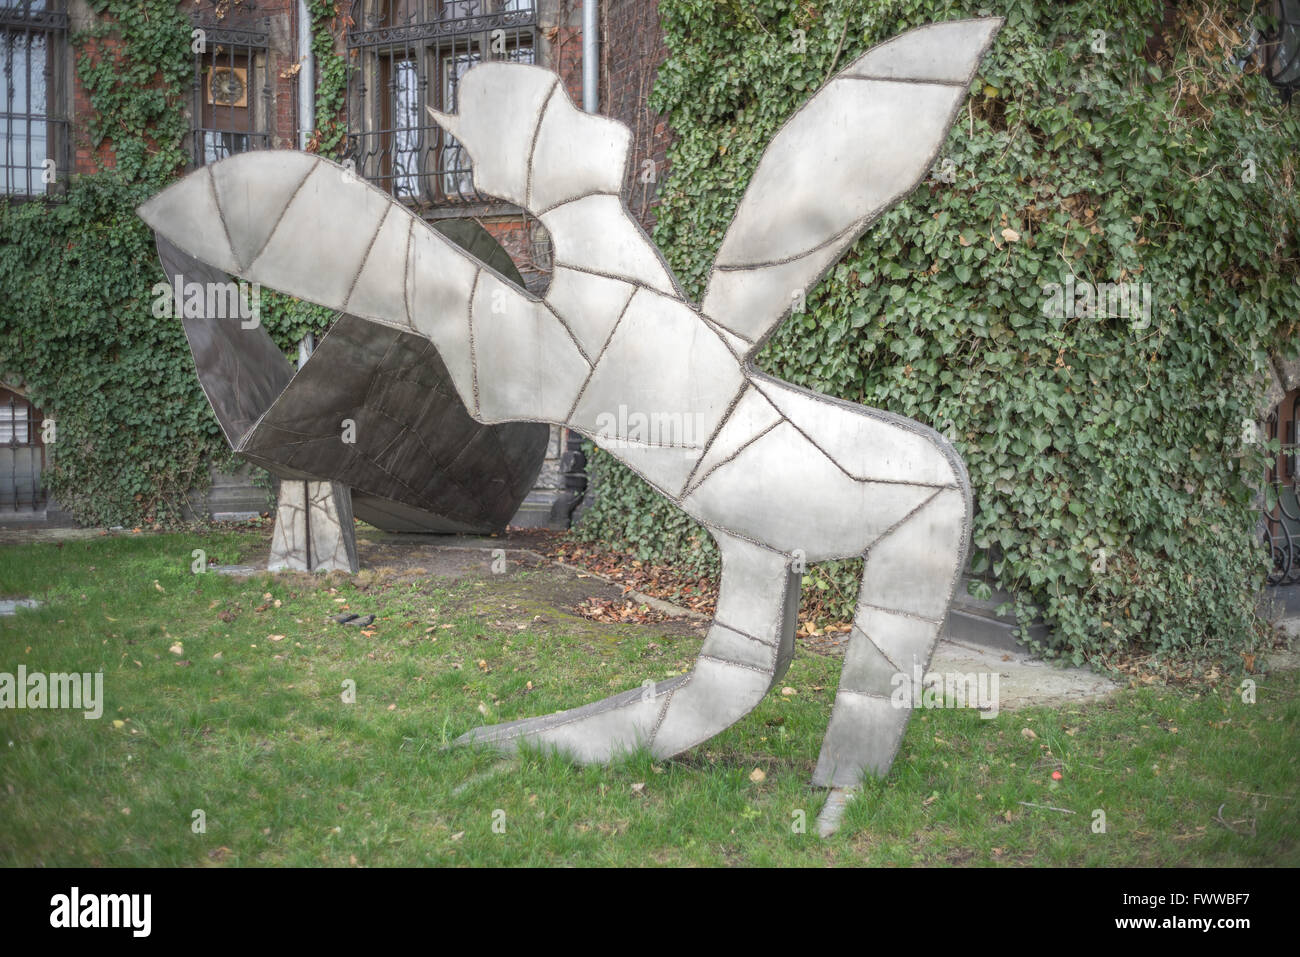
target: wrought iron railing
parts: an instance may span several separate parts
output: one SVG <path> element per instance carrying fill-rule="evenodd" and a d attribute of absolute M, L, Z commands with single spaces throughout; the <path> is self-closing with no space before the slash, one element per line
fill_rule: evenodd
<path fill-rule="evenodd" d="M 460 144 L 433 122 L 425 106 L 455 113 L 459 80 L 473 65 L 486 60 L 537 63 L 537 10 L 532 0 L 354 0 L 347 40 L 349 62 L 347 153 L 360 174 L 397 198 L 422 209 L 447 210 L 450 215 L 467 215 L 466 206 L 495 203 L 473 187 L 470 157 Z"/>

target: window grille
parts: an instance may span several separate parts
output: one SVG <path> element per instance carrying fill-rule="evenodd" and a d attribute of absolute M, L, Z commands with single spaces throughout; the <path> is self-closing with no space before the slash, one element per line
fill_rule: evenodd
<path fill-rule="evenodd" d="M 204 33 L 194 44 L 201 48 L 194 52 L 194 73 L 190 157 L 193 166 L 211 164 L 231 154 L 271 147 L 272 90 L 268 61 L 269 20 L 263 19 L 255 24 L 259 29 L 242 28 L 230 23 L 216 23 L 206 14 L 194 20 L 195 29 Z"/>
<path fill-rule="evenodd" d="M 46 500 L 43 479 L 45 460 L 42 437 L 43 427 L 41 413 L 22 397 L 6 389 L 0 389 L 0 512 L 13 511 L 36 511 L 43 508 Z"/>
<path fill-rule="evenodd" d="M 60 195 L 68 178 L 69 160 L 66 83 L 64 72 L 68 23 L 62 0 L 0 0 L 0 123 L 0 168 L 4 169 L 0 193 L 11 197 L 28 198 Z"/>
<path fill-rule="evenodd" d="M 457 112 L 457 86 L 467 70 L 486 60 L 529 63 L 537 62 L 537 18 L 535 0 L 354 0 L 347 40 L 349 63 L 348 119 L 348 153 L 359 173 L 413 207 L 459 207 L 496 202 L 474 190 L 469 155 L 454 138 L 443 132 L 427 113 L 426 105 L 445 112 Z"/>

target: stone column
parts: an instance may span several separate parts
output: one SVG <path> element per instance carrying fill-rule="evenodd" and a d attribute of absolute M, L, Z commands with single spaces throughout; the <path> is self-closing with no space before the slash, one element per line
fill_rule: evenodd
<path fill-rule="evenodd" d="M 355 573 L 359 570 L 356 547 L 350 488 L 337 482 L 319 481 L 281 480 L 268 570 L 330 571 L 339 570 Z"/>

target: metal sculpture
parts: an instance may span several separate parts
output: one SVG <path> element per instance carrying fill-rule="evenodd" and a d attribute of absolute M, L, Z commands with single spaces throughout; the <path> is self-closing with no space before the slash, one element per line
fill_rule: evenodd
<path fill-rule="evenodd" d="M 225 270 L 432 343 L 474 419 L 487 423 L 527 420 L 564 424 L 596 440 L 709 530 L 722 552 L 722 575 L 716 615 L 692 672 L 562 713 L 479 729 L 461 738 L 510 749 L 525 741 L 563 750 L 582 762 L 601 762 L 641 744 L 661 758 L 693 748 L 740 719 L 780 680 L 792 657 L 802 562 L 863 556 L 865 571 L 838 693 L 814 777 L 817 784 L 851 788 L 866 770 L 884 774 L 892 763 L 910 713 L 891 704 L 892 677 L 928 663 L 965 558 L 971 499 L 963 462 L 939 433 L 907 418 L 833 399 L 772 379 L 752 365 L 758 347 L 790 311 L 792 296 L 812 287 L 868 225 L 912 189 L 930 169 L 1001 20 L 981 19 L 936 24 L 895 37 L 853 61 L 795 113 L 767 147 L 724 239 L 701 305 L 690 304 L 660 254 L 621 202 L 631 133 L 622 124 L 576 110 L 554 73 L 530 66 L 488 62 L 465 74 L 456 116 L 430 112 L 472 154 L 475 186 L 536 215 L 553 237 L 555 267 L 548 293 L 540 299 L 443 239 L 399 203 L 326 160 L 300 153 L 252 152 L 197 171 L 140 208 L 147 223 L 192 254 Z M 196 211 L 223 228 L 194 232 Z M 327 207 L 338 228 L 320 231 L 320 210 Z"/>
<path fill-rule="evenodd" d="M 296 371 L 260 323 L 230 322 L 229 305 L 219 296 L 184 297 L 183 289 L 220 290 L 236 286 L 222 270 L 187 253 L 160 233 L 156 241 L 163 270 L 185 307 L 178 308 L 201 385 L 233 450 L 281 479 L 268 570 L 358 571 L 353 514 L 387 531 L 494 532 L 504 527 L 532 486 L 545 454 L 550 429 L 530 422 L 483 426 L 470 416 L 436 353 L 424 337 L 341 314 L 302 368 Z M 523 281 L 506 251 L 479 225 L 470 220 L 446 220 L 436 226 L 442 235 L 519 284 Z M 214 227 L 197 218 L 188 225 L 195 231 Z"/>

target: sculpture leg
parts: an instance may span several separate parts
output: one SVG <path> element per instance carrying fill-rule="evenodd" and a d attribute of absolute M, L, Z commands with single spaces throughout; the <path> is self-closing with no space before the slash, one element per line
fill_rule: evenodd
<path fill-rule="evenodd" d="M 566 752 L 581 763 L 605 762 L 617 754 L 646 744 L 656 757 L 667 757 L 689 749 L 716 735 L 748 714 L 783 675 L 792 656 L 799 597 L 800 576 L 792 571 L 789 556 L 715 531 L 722 554 L 723 567 L 717 613 L 693 670 L 687 675 L 644 686 L 567 712 L 476 729 L 457 739 L 457 745 L 479 741 L 509 752 L 525 741 Z"/>
<path fill-rule="evenodd" d="M 350 488 L 337 482 L 286 480 L 281 481 L 268 570 L 332 571 L 339 570 L 356 573 L 358 568 Z"/>
<path fill-rule="evenodd" d="M 893 763 L 910 715 L 910 707 L 899 706 L 891 696 L 898 687 L 895 675 L 902 674 L 911 680 L 916 666 L 925 671 L 942 628 L 958 577 L 965 561 L 970 509 L 969 495 L 964 489 L 946 488 L 936 494 L 872 545 L 865 557 L 864 576 L 838 692 L 813 779 L 815 785 L 843 788 L 857 787 L 865 770 L 883 777 Z"/>

